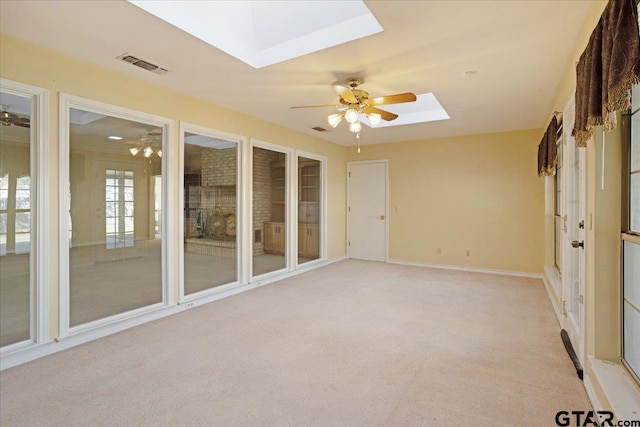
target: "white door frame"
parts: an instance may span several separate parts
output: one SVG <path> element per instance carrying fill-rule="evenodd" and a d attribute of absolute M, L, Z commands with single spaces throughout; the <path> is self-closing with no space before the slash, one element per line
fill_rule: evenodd
<path fill-rule="evenodd" d="M 575 104 L 572 96 L 563 113 L 563 130 L 565 134 L 563 140 L 565 146 L 563 152 L 563 202 L 566 218 L 566 228 L 563 245 L 564 249 L 562 284 L 562 326 L 567 332 L 571 340 L 572 345 L 580 362 L 584 367 L 586 348 L 585 342 L 586 286 L 586 252 L 589 248 L 585 246 L 578 248 L 573 248 L 574 232 L 578 231 L 578 241 L 586 242 L 586 198 L 587 172 L 586 149 L 578 149 L 578 158 L 576 159 L 575 139 L 571 134 L 575 118 Z M 580 318 L 579 325 L 575 322 L 570 311 L 573 287 L 576 281 L 579 285 L 578 295 L 581 300 L 578 310 Z M 578 185 L 579 192 L 578 196 L 579 202 L 577 206 L 572 204 L 574 185 Z M 574 161 L 579 161 L 579 175 L 575 176 Z M 574 271 L 574 260 L 575 256 L 579 257 L 578 264 L 578 271 Z M 584 221 L 583 227 L 579 229 L 579 221 Z"/>
<path fill-rule="evenodd" d="M 350 217 L 349 212 L 351 201 L 349 176 L 351 169 L 351 165 L 356 164 L 385 164 L 385 213 L 385 262 L 388 262 L 389 258 L 389 163 L 388 159 L 382 159 L 380 160 L 357 161 L 347 162 L 347 238 L 347 258 L 351 258 L 351 252 L 349 244 L 351 237 Z"/>

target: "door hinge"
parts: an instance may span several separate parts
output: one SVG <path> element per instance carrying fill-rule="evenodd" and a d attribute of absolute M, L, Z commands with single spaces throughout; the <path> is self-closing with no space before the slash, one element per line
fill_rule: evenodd
<path fill-rule="evenodd" d="M 351 172 L 348 172 L 348 176 L 350 179 L 351 175 Z"/>
<path fill-rule="evenodd" d="M 348 207 L 348 212 L 350 212 L 350 207 Z"/>
<path fill-rule="evenodd" d="M 584 297 L 583 295 L 579 295 L 578 298 L 578 300 L 580 304 L 584 304 Z"/>
<path fill-rule="evenodd" d="M 350 242 L 349 240 L 348 245 L 350 248 Z"/>

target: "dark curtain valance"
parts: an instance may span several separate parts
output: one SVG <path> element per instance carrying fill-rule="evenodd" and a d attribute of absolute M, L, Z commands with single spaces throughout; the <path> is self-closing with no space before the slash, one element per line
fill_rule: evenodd
<path fill-rule="evenodd" d="M 558 124 L 555 115 L 551 120 L 545 133 L 538 147 L 538 176 L 553 176 L 556 172 L 557 159 L 556 136 L 558 128 Z"/>
<path fill-rule="evenodd" d="M 637 11 L 634 0 L 610 0 L 591 36 L 588 44 L 581 56 L 576 69 L 577 79 L 575 102 L 575 122 L 573 131 L 576 141 L 576 145 L 584 147 L 593 134 L 593 127 L 603 125 L 605 130 L 613 130 L 616 125 L 615 112 L 630 108 L 630 88 L 640 80 L 640 40 Z"/>

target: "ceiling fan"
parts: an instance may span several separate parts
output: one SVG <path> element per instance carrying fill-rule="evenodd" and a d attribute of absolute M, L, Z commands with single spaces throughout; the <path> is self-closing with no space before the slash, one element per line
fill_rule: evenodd
<path fill-rule="evenodd" d="M 30 128 L 30 119 L 27 117 L 21 117 L 16 114 L 8 112 L 8 107 L 2 106 L 1 105 L 0 120 L 4 126 L 9 126 L 13 125 L 28 128 Z"/>
<path fill-rule="evenodd" d="M 162 130 L 150 130 L 145 134 L 140 136 L 140 138 L 136 140 L 124 140 L 119 142 L 135 145 L 129 149 L 131 155 L 136 156 L 140 151 L 145 158 L 149 158 L 155 152 L 158 157 L 162 157 Z"/>
<path fill-rule="evenodd" d="M 344 117 L 349 124 L 350 130 L 358 135 L 361 129 L 361 125 L 358 119 L 360 114 L 365 114 L 373 126 L 377 125 L 381 120 L 390 121 L 397 119 L 398 115 L 376 107 L 378 106 L 411 102 L 415 102 L 417 98 L 415 94 L 409 92 L 373 98 L 369 98 L 369 93 L 357 87 L 363 82 L 357 78 L 350 78 L 347 82 L 347 86 L 341 85 L 333 85 L 334 90 L 339 94 L 339 104 L 296 106 L 290 108 L 313 108 L 332 107 L 337 108 L 339 112 L 328 116 L 328 123 L 335 128 Z"/>

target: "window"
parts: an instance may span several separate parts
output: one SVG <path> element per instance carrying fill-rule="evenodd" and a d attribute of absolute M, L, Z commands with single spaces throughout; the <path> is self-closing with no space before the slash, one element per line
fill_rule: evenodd
<path fill-rule="evenodd" d="M 30 253 L 31 233 L 31 179 L 29 176 L 17 177 L 16 184 L 16 195 L 15 200 L 16 202 L 15 224 L 15 254 Z"/>
<path fill-rule="evenodd" d="M 554 177 L 555 189 L 554 218 L 554 239 L 555 243 L 554 256 L 554 262 L 556 270 L 560 273 L 562 268 L 562 242 L 563 220 L 561 207 L 562 205 L 562 172 L 563 150 L 563 128 L 561 124 L 558 129 L 556 144 L 557 146 L 557 159 L 556 172 Z"/>
<path fill-rule="evenodd" d="M 626 365 L 635 375 L 637 380 L 640 376 L 640 85 L 636 85 L 632 92 L 633 105 L 627 121 L 631 125 L 623 163 L 623 184 L 625 189 L 623 195 L 623 207 L 624 217 L 622 235 L 623 293 L 622 305 L 623 319 L 622 325 L 623 337 L 623 361 Z"/>
<path fill-rule="evenodd" d="M 154 191 L 154 220 L 153 218 L 154 226 L 154 236 L 156 240 L 161 239 L 162 235 L 162 175 L 157 175 L 152 178 L 153 180 L 152 184 Z"/>
<path fill-rule="evenodd" d="M 129 247 L 133 247 L 134 243 L 134 175 L 133 171 L 106 170 L 106 206 L 105 211 L 106 233 L 106 245 L 107 249 Z"/>
<path fill-rule="evenodd" d="M 8 174 L 3 174 L 5 175 L 0 176 L 0 256 L 6 255 L 7 251 L 7 221 L 8 215 L 7 211 L 8 205 L 8 200 L 9 178 Z"/>

